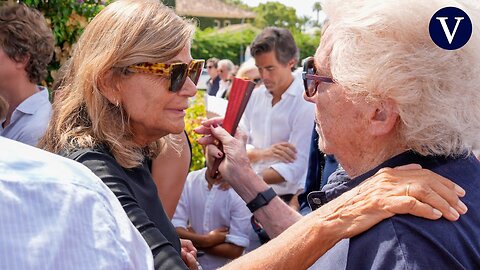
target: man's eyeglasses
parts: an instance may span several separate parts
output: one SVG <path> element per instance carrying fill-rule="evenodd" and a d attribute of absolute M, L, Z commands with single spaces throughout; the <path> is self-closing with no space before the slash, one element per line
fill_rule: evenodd
<path fill-rule="evenodd" d="M 328 83 L 334 83 L 333 79 L 328 77 L 316 75 L 317 71 L 314 63 L 314 59 L 313 57 L 309 57 L 304 60 L 302 76 L 304 84 L 305 92 L 307 97 L 311 97 L 315 95 L 318 87 L 321 82 Z"/>
<path fill-rule="evenodd" d="M 139 73 L 147 73 L 159 76 L 170 78 L 170 85 L 169 90 L 173 92 L 177 92 L 181 90 L 186 80 L 187 76 L 190 78 L 195 85 L 197 84 L 203 68 L 205 60 L 193 60 L 189 63 L 174 63 L 170 64 L 158 63 L 142 63 L 129 66 L 128 69 L 129 71 Z"/>

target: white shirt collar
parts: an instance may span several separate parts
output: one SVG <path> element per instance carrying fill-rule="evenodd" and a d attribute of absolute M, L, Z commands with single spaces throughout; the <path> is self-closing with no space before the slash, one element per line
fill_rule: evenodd
<path fill-rule="evenodd" d="M 303 83 L 301 77 L 297 76 L 296 76 L 293 72 L 292 75 L 294 79 L 287 89 L 282 95 L 283 96 L 280 97 L 285 98 L 288 96 L 292 96 L 294 97 L 298 95 L 302 95 L 303 93 Z M 272 95 L 268 89 L 264 86 L 266 90 L 266 95 L 272 96 Z M 301 86 L 301 87 L 299 86 L 300 84 Z"/>

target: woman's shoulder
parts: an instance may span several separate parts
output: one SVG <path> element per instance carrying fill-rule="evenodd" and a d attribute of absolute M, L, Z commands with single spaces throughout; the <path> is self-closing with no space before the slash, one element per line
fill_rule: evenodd
<path fill-rule="evenodd" d="M 102 179 L 105 177 L 124 177 L 125 171 L 115 159 L 106 146 L 100 145 L 92 147 L 78 147 L 67 152 L 61 154 L 64 156 L 80 163 L 87 167 L 99 177 Z"/>
<path fill-rule="evenodd" d="M 80 162 L 81 160 L 90 159 L 96 159 L 105 160 L 114 159 L 113 155 L 110 152 L 106 146 L 102 145 L 94 145 L 96 146 L 88 147 L 76 147 L 67 151 L 61 151 L 60 155 Z"/>

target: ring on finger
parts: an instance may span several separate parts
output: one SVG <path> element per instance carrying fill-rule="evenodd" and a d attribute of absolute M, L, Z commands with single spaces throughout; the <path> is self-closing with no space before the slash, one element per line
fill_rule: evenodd
<path fill-rule="evenodd" d="M 406 187 L 406 191 L 405 195 L 408 196 L 409 196 L 409 193 L 410 185 L 409 183 Z"/>

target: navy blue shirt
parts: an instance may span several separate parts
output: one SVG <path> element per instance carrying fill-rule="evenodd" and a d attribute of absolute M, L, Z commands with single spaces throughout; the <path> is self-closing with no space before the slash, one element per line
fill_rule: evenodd
<path fill-rule="evenodd" d="M 315 129 L 315 123 L 314 125 L 311 137 L 311 143 L 309 153 L 309 158 L 308 167 L 305 185 L 303 193 L 298 196 L 298 201 L 301 209 L 308 207 L 307 200 L 307 196 L 310 192 L 315 191 L 320 191 L 321 187 L 322 174 L 325 163 L 324 155 L 319 149 L 318 144 L 318 140 L 319 136 Z"/>
<path fill-rule="evenodd" d="M 456 222 L 451 222 L 443 218 L 433 221 L 409 215 L 397 215 L 383 221 L 364 233 L 350 239 L 344 240 L 323 256 L 315 266 L 319 269 L 339 269 L 339 267 L 347 269 L 480 269 L 480 163 L 473 155 L 461 158 L 431 157 L 424 157 L 411 152 L 405 152 L 388 160 L 374 169 L 352 180 L 316 194 L 325 202 L 353 188 L 369 177 L 375 174 L 380 168 L 398 166 L 413 163 L 421 164 L 423 168 L 431 170 L 455 182 L 466 190 L 466 195 L 462 200 L 470 210 Z"/>
<path fill-rule="evenodd" d="M 213 96 L 215 96 L 218 91 L 219 87 L 220 78 L 221 77 L 217 76 L 212 80 L 213 79 L 209 79 L 206 83 L 207 88 L 206 90 L 208 95 Z"/>

